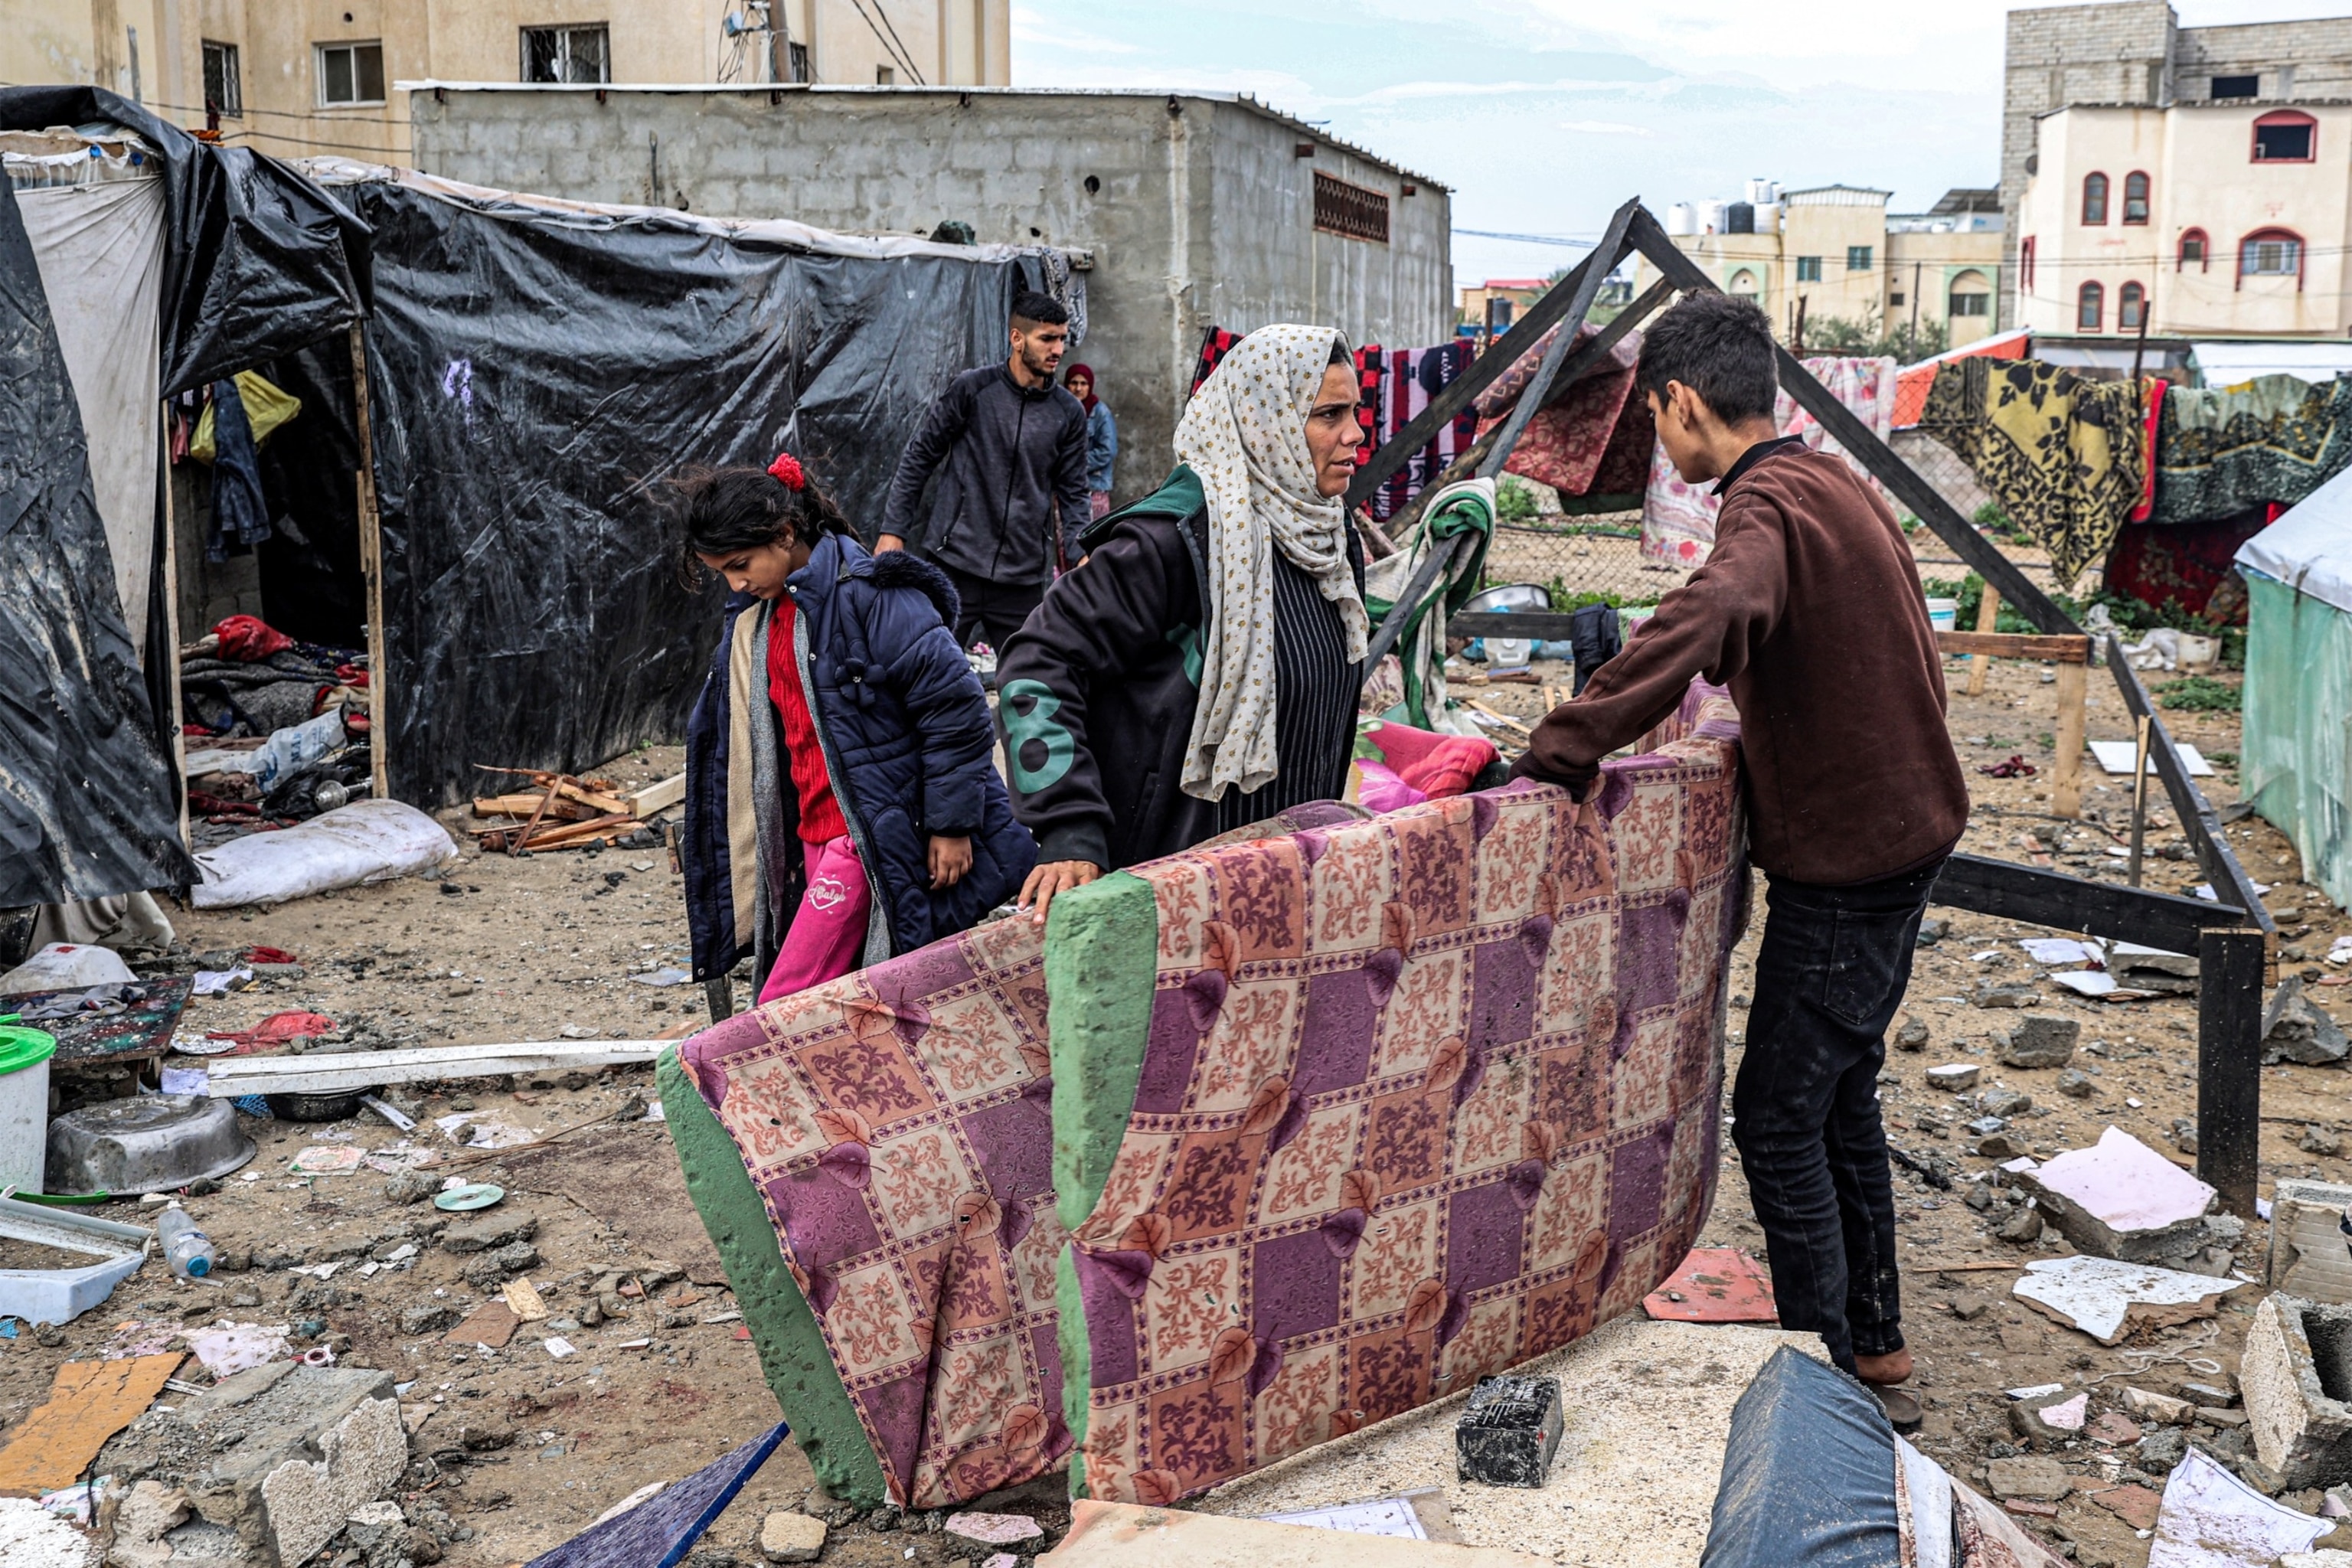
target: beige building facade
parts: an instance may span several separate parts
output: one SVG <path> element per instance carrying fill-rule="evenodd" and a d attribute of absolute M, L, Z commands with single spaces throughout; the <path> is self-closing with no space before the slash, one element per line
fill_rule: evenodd
<path fill-rule="evenodd" d="M 2165 108 L 2077 105 L 2039 118 L 2035 165 L 2020 201 L 2016 321 L 2038 332 L 2075 335 L 2167 335 L 2249 337 L 2340 337 L 2352 323 L 2345 262 L 2352 234 L 2352 103 L 2189 102 Z"/>
<path fill-rule="evenodd" d="M 1011 0 L 0 0 L 0 80 L 21 84 L 67 82 L 104 86 L 190 129 L 212 126 L 226 140 L 284 156 L 333 154 L 409 163 L 412 146 L 401 81 L 559 82 L 628 85 L 815 82 L 866 86 L 1003 86 L 1010 83 Z"/>
<path fill-rule="evenodd" d="M 1890 192 L 1834 184 L 1801 190 L 1762 192 L 1775 200 L 1737 203 L 1677 204 L 1666 216 L 1675 241 L 1727 292 L 1755 300 L 1784 342 L 1798 342 L 1800 317 L 1817 340 L 1820 325 L 1831 320 L 1867 328 L 1874 335 L 1906 325 L 1924 332 L 1941 327 L 1948 345 L 1959 346 L 1990 332 L 2000 270 L 2001 222 L 1992 192 L 1954 190 L 1927 214 L 1897 215 L 1886 211 Z M 1656 274 L 1644 261 L 1636 274 L 1635 288 L 1646 288 Z"/>

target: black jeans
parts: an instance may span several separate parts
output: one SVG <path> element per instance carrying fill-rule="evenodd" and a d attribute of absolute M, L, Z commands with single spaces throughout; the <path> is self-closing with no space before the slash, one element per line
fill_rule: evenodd
<path fill-rule="evenodd" d="M 993 651 L 1001 653 L 1007 640 L 1040 605 L 1045 591 L 1043 584 L 999 583 L 943 565 L 940 567 L 955 588 L 961 603 L 961 612 L 953 630 L 960 646 L 969 650 L 976 640 L 984 640 Z"/>
<path fill-rule="evenodd" d="M 1832 888 L 1771 879 L 1742 1061 L 1732 1094 L 1733 1136 L 1762 1230 L 1782 1328 L 1820 1332 L 1835 1363 L 1853 1373 L 1857 1354 L 1885 1355 L 1902 1348 L 1894 1198 L 1875 1081 L 1885 1059 L 1884 1036 L 1908 984 L 1917 930 L 1941 863 L 1873 883 Z"/>

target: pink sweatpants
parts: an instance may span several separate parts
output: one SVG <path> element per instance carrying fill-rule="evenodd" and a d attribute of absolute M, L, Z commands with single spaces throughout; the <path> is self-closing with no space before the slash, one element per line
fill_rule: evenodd
<path fill-rule="evenodd" d="M 776 962 L 757 999 L 762 1005 L 852 973 L 864 948 L 871 902 L 870 887 L 852 840 L 845 836 L 819 844 L 803 844 L 807 886 Z"/>

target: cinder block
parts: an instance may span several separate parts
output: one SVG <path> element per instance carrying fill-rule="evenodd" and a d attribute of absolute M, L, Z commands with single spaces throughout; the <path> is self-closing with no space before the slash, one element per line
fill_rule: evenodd
<path fill-rule="evenodd" d="M 2266 1284 L 2271 1290 L 2310 1300 L 2335 1303 L 2352 1302 L 2352 1240 L 2341 1229 L 2345 1211 L 2352 1203 L 2352 1185 L 2283 1178 L 2276 1184 L 2273 1199 L 2270 1251 Z"/>
<path fill-rule="evenodd" d="M 2258 1306 L 2242 1356 L 2239 1381 L 2258 1458 L 2284 1489 L 2324 1487 L 2352 1478 L 2352 1308 L 2273 1294 Z"/>

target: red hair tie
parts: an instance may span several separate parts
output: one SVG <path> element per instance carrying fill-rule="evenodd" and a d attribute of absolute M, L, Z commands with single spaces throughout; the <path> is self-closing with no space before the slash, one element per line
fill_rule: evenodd
<path fill-rule="evenodd" d="M 788 453 L 779 455 L 768 468 L 766 471 L 792 490 L 798 491 L 803 489 L 806 481 L 803 468 L 796 458 Z"/>

